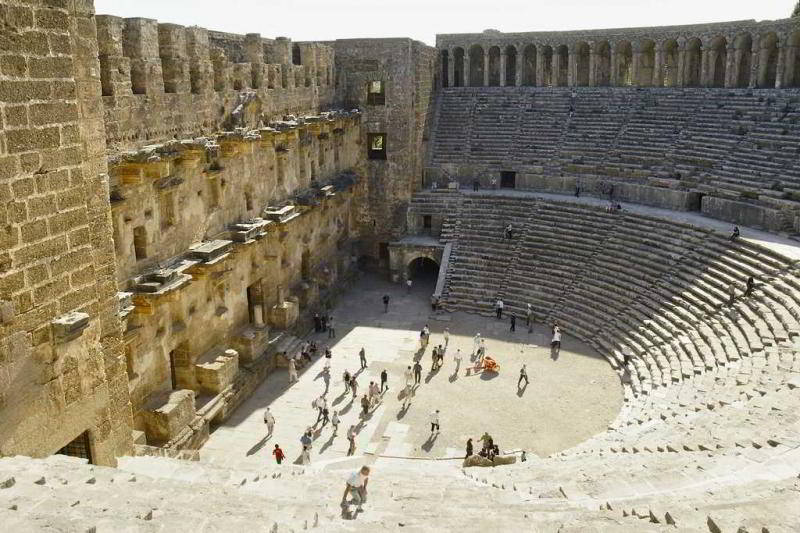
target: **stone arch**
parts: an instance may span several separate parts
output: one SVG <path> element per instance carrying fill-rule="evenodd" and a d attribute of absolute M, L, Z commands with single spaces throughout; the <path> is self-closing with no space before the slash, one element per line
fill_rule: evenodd
<path fill-rule="evenodd" d="M 461 87 L 465 86 L 464 73 L 464 49 L 460 47 L 457 47 L 453 49 L 452 59 L 453 63 L 453 74 L 452 87 Z"/>
<path fill-rule="evenodd" d="M 611 48 L 608 41 L 602 41 L 596 45 L 595 70 L 595 86 L 609 86 L 611 79 Z"/>
<path fill-rule="evenodd" d="M 517 68 L 517 50 L 515 46 L 510 45 L 505 48 L 506 61 L 505 82 L 505 86 L 516 86 Z"/>
<path fill-rule="evenodd" d="M 620 41 L 616 47 L 616 86 L 629 86 L 633 84 L 632 73 L 633 58 L 632 51 L 632 44 L 628 41 Z"/>
<path fill-rule="evenodd" d="M 488 86 L 500 86 L 501 75 L 500 68 L 500 49 L 498 46 L 494 46 L 489 49 L 488 58 Z"/>
<path fill-rule="evenodd" d="M 585 42 L 579 42 L 576 46 L 575 54 L 576 60 L 576 75 L 575 84 L 578 86 L 588 86 L 590 77 L 590 50 L 589 45 Z"/>
<path fill-rule="evenodd" d="M 786 82 L 785 86 L 790 87 L 800 87 L 800 29 L 791 34 L 787 41 L 786 58 Z"/>
<path fill-rule="evenodd" d="M 560 45 L 556 50 L 558 69 L 556 73 L 556 83 L 553 85 L 562 86 L 567 86 L 569 78 L 568 74 L 569 72 L 569 51 L 567 45 Z"/>
<path fill-rule="evenodd" d="M 541 86 L 554 86 L 553 71 L 553 48 L 549 45 L 543 46 L 542 59 L 542 79 L 537 83 Z"/>
<path fill-rule="evenodd" d="M 440 265 L 436 258 L 431 255 L 423 253 L 420 253 L 409 259 L 405 269 L 405 273 L 407 279 L 418 280 L 422 278 L 434 281 L 438 275 Z"/>
<path fill-rule="evenodd" d="M 484 85 L 484 77 L 485 61 L 483 48 L 479 45 L 475 44 L 469 48 L 469 86 L 476 87 L 480 87 Z"/>
<path fill-rule="evenodd" d="M 734 68 L 735 76 L 734 83 L 735 87 L 744 88 L 748 87 L 750 83 L 752 59 L 752 36 L 747 32 L 736 37 L 733 42 L 734 54 Z"/>
<path fill-rule="evenodd" d="M 722 36 L 717 36 L 711 43 L 709 50 L 708 66 L 710 70 L 709 75 L 710 86 L 720 88 L 725 87 L 727 63 L 727 39 Z"/>
<path fill-rule="evenodd" d="M 676 40 L 670 39 L 663 44 L 663 58 L 660 76 L 661 85 L 665 87 L 675 87 L 678 83 L 679 48 Z"/>
<path fill-rule="evenodd" d="M 777 74 L 778 50 L 778 37 L 774 32 L 770 32 L 762 37 L 759 64 L 758 86 L 761 88 L 773 88 L 776 86 Z"/>
<path fill-rule="evenodd" d="M 530 44 L 523 49 L 522 68 L 522 86 L 536 86 L 537 84 L 536 76 L 537 66 L 537 50 L 535 46 Z"/>
<path fill-rule="evenodd" d="M 692 38 L 687 43 L 685 52 L 684 69 L 684 85 L 688 87 L 696 87 L 700 86 L 701 79 L 702 53 L 702 44 L 699 38 Z"/>
<path fill-rule="evenodd" d="M 638 63 L 636 85 L 647 87 L 654 85 L 655 71 L 655 45 L 654 41 L 647 39 L 639 43 Z"/>
<path fill-rule="evenodd" d="M 440 57 L 441 69 L 441 73 L 442 87 L 449 87 L 450 80 L 449 79 L 449 51 L 445 49 L 441 51 Z"/>

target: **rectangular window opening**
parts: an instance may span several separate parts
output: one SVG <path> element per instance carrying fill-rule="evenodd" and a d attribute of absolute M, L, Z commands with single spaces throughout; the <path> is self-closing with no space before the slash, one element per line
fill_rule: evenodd
<path fill-rule="evenodd" d="M 367 95 L 367 105 L 385 105 L 385 85 L 383 81 L 377 80 L 368 82 Z"/>
<path fill-rule="evenodd" d="M 368 158 L 374 160 L 386 160 L 386 134 L 382 133 L 377 133 L 375 134 L 369 134 L 368 145 Z"/>
<path fill-rule="evenodd" d="M 142 226 L 134 227 L 133 234 L 134 253 L 136 261 L 139 261 L 147 258 L 147 236 L 145 228 Z"/>

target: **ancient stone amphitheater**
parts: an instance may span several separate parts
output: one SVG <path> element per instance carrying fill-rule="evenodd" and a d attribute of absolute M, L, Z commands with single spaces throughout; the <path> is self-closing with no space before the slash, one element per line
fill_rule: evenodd
<path fill-rule="evenodd" d="M 346 39 L 324 42 L 299 42 L 95 14 L 91 0 L 0 0 L 0 531 L 258 531 L 338 530 L 613 532 L 623 531 L 800 532 L 800 112 L 800 18 L 685 26 L 561 32 L 438 35 L 435 49 L 410 39 Z M 351 457 L 340 454 L 307 466 L 214 462 L 202 447 L 275 373 L 284 376 L 316 311 L 331 308 L 368 271 L 399 283 L 425 259 L 440 266 L 434 292 L 443 308 L 432 321 L 460 312 L 491 316 L 497 298 L 520 317 L 530 303 L 537 324 L 560 323 L 568 334 L 596 350 L 620 377 L 624 406 L 606 430 L 567 450 L 502 467 L 466 468 L 451 458 L 405 458 L 385 453 L 388 436 L 376 430 L 374 443 Z M 344 476 L 362 463 L 375 465 L 367 512 L 352 518 L 339 507 Z M 501 237 L 510 223 L 514 239 Z"/>

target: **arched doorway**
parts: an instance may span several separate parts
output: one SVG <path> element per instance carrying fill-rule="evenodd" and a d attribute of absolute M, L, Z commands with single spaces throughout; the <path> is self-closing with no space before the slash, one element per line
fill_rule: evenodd
<path fill-rule="evenodd" d="M 700 84 L 700 75 L 702 60 L 701 62 L 702 45 L 700 39 L 694 38 L 687 43 L 685 55 L 684 70 L 684 85 L 688 87 L 698 87 Z"/>
<path fill-rule="evenodd" d="M 449 54 L 448 50 L 441 50 L 441 71 L 442 87 L 449 87 L 450 82 L 448 68 L 449 70 Z"/>
<path fill-rule="evenodd" d="M 407 265 L 407 275 L 416 285 L 425 284 L 435 285 L 439 275 L 439 264 L 434 260 L 428 257 L 422 256 L 414 259 Z"/>
<path fill-rule="evenodd" d="M 770 32 L 761 39 L 761 49 L 760 54 L 758 84 L 760 88 L 774 88 L 776 84 L 777 72 L 778 49 L 777 44 L 778 40 L 775 33 Z"/>
<path fill-rule="evenodd" d="M 464 52 L 463 48 L 458 47 L 453 50 L 453 74 L 452 87 L 462 87 L 465 85 L 464 80 Z"/>
<path fill-rule="evenodd" d="M 711 54 L 710 63 L 713 68 L 713 73 L 710 77 L 711 86 L 718 88 L 725 87 L 727 75 L 727 40 L 723 37 L 718 37 L 711 43 Z"/>
<path fill-rule="evenodd" d="M 516 47 L 512 46 L 508 46 L 506 49 L 506 73 L 505 86 L 516 86 L 517 60 L 517 54 Z"/>
<path fill-rule="evenodd" d="M 589 71 L 590 65 L 590 52 L 589 45 L 584 42 L 579 42 L 576 48 L 576 56 L 577 60 L 576 73 L 576 86 L 589 86 L 590 73 Z"/>
<path fill-rule="evenodd" d="M 735 83 L 736 87 L 743 88 L 749 88 L 751 76 L 752 52 L 752 38 L 750 34 L 742 34 L 736 38 L 734 42 L 735 66 L 736 78 Z"/>
<path fill-rule="evenodd" d="M 484 69 L 485 67 L 484 52 L 482 47 L 478 45 L 473 45 L 469 50 L 469 86 L 476 87 L 484 86 Z"/>
<path fill-rule="evenodd" d="M 501 73 L 500 70 L 500 48 L 496 46 L 490 48 L 489 55 L 488 73 L 489 71 L 488 82 L 489 86 L 500 86 Z"/>
<path fill-rule="evenodd" d="M 529 44 L 523 49 L 522 72 L 522 85 L 527 86 L 536 86 L 537 51 L 535 46 Z"/>
<path fill-rule="evenodd" d="M 609 86 L 611 78 L 611 51 L 609 41 L 604 41 L 597 45 L 597 51 L 595 73 L 595 86 Z"/>
<path fill-rule="evenodd" d="M 632 77 L 632 63 L 633 59 L 631 42 L 626 41 L 622 41 L 617 44 L 617 53 L 616 51 L 617 63 L 616 73 L 617 75 L 616 86 L 631 86 L 633 82 Z"/>
<path fill-rule="evenodd" d="M 679 51 L 677 41 L 672 39 L 665 42 L 663 46 L 664 52 L 664 57 L 662 65 L 662 71 L 659 76 L 660 83 L 665 87 L 673 87 L 677 86 L 678 78 Z"/>

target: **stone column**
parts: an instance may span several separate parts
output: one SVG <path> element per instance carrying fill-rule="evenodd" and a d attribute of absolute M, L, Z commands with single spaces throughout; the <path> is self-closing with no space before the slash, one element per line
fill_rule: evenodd
<path fill-rule="evenodd" d="M 568 47 L 568 59 L 567 82 L 568 86 L 573 87 L 577 86 L 577 55 L 576 46 L 573 44 Z"/>
<path fill-rule="evenodd" d="M 685 72 L 686 68 L 686 48 L 685 43 L 679 43 L 678 48 L 678 55 L 677 67 L 678 71 L 677 75 L 676 84 L 679 87 L 684 87 L 686 84 L 686 76 Z"/>
<path fill-rule="evenodd" d="M 560 63 L 561 61 L 560 55 L 555 48 L 552 58 L 551 79 L 553 80 L 552 85 L 555 86 L 559 86 Z"/>
<path fill-rule="evenodd" d="M 488 88 L 489 84 L 489 49 L 487 46 L 484 50 L 483 76 L 483 86 Z"/>
<path fill-rule="evenodd" d="M 796 73 L 795 71 L 796 67 L 796 59 L 797 55 L 800 51 L 797 46 L 786 46 L 785 69 L 783 87 L 792 87 Z"/>
<path fill-rule="evenodd" d="M 214 71 L 213 64 L 210 58 L 210 49 L 208 37 L 208 33 L 206 29 L 193 26 L 186 29 L 187 51 L 189 59 L 190 80 L 191 90 L 193 94 L 204 94 L 213 93 L 214 89 Z"/>
<path fill-rule="evenodd" d="M 448 84 L 451 88 L 455 86 L 455 59 L 453 49 L 448 49 L 448 65 L 447 69 L 448 77 Z"/>
<path fill-rule="evenodd" d="M 548 85 L 544 79 L 544 46 L 537 46 L 536 50 L 537 56 L 536 70 L 535 77 L 535 81 L 534 85 L 541 87 Z"/>
<path fill-rule="evenodd" d="M 734 49 L 732 44 L 728 44 L 726 50 L 726 71 L 725 88 L 736 87 L 736 71 L 735 73 L 737 62 L 737 52 L 741 55 L 739 50 Z"/>
<path fill-rule="evenodd" d="M 708 87 L 712 84 L 712 80 L 710 78 L 709 58 L 711 50 L 709 50 L 707 46 L 703 45 L 701 49 L 701 58 L 700 81 L 700 86 L 704 87 Z"/>
<path fill-rule="evenodd" d="M 470 65 L 469 50 L 465 48 L 465 52 L 463 56 L 463 74 L 464 80 L 463 87 L 471 87 L 470 78 Z"/>
<path fill-rule="evenodd" d="M 657 87 L 663 87 L 664 83 L 664 50 L 663 45 L 658 44 L 655 48 L 654 61 L 654 69 L 653 73 L 652 86 Z"/>
<path fill-rule="evenodd" d="M 760 58 L 760 37 L 756 34 L 753 38 L 751 52 L 751 60 L 749 80 L 748 88 L 753 88 L 758 87 Z"/>
<path fill-rule="evenodd" d="M 507 59 L 506 50 L 504 46 L 500 51 L 500 80 L 499 86 L 506 86 L 506 77 Z"/>
<path fill-rule="evenodd" d="M 524 45 L 515 45 L 515 49 L 516 53 L 515 78 L 516 86 L 519 87 L 523 85 L 522 79 L 522 75 L 523 69 L 522 65 L 524 60 L 523 52 L 524 53 Z"/>
<path fill-rule="evenodd" d="M 161 60 L 159 53 L 159 37 L 158 24 L 156 20 L 140 18 L 125 19 L 125 26 L 123 36 L 123 45 L 124 55 L 130 59 L 132 88 L 133 94 L 146 94 L 151 95 L 164 93 L 164 87 Z"/>
<path fill-rule="evenodd" d="M 251 83 L 254 88 L 266 87 L 267 83 L 266 77 L 264 71 L 264 57 L 262 41 L 260 34 L 256 33 L 250 33 L 245 36 L 244 47 L 246 61 L 250 62 L 251 66 L 252 78 Z"/>
<path fill-rule="evenodd" d="M 597 70 L 597 57 L 595 43 L 589 43 L 589 78 L 588 83 L 590 87 L 596 86 Z"/>
<path fill-rule="evenodd" d="M 617 51 L 615 46 L 612 46 L 610 50 L 610 86 L 614 87 L 619 86 L 618 71 L 618 56 Z"/>
<path fill-rule="evenodd" d="M 185 27 L 175 24 L 158 24 L 159 52 L 162 65 L 162 73 L 164 80 L 164 90 L 168 93 L 174 93 L 185 94 L 190 92 L 190 81 L 188 59 L 186 55 Z"/>
<path fill-rule="evenodd" d="M 102 95 L 107 96 L 131 96 L 130 60 L 123 55 L 123 42 L 124 20 L 119 17 L 104 15 L 97 15 L 96 21 Z"/>
<path fill-rule="evenodd" d="M 631 77 L 633 86 L 641 86 L 640 74 L 641 50 L 638 43 L 632 47 L 632 58 Z"/>
<path fill-rule="evenodd" d="M 778 49 L 777 63 L 776 72 L 776 79 L 775 88 L 782 88 L 784 85 L 784 75 L 786 71 L 785 65 L 786 61 L 786 54 L 787 48 L 780 41 L 777 45 Z"/>

